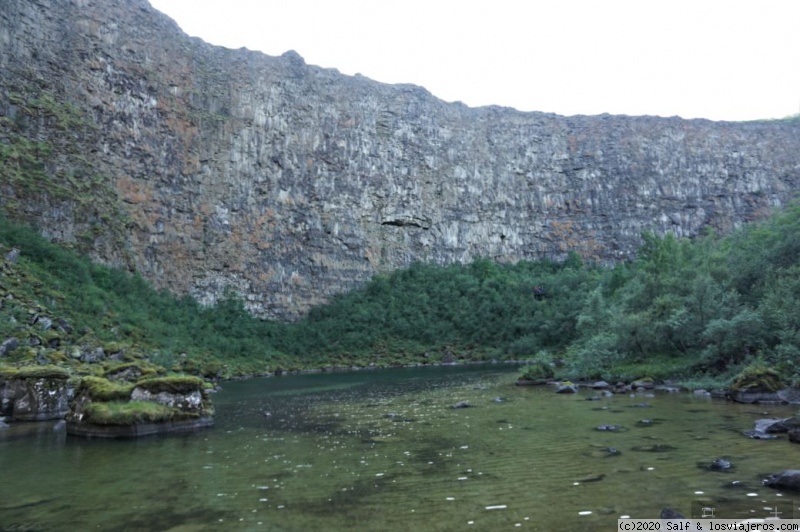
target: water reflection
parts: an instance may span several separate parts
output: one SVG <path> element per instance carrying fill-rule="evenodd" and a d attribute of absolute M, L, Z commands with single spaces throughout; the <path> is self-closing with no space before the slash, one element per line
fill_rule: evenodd
<path fill-rule="evenodd" d="M 611 530 L 619 516 L 656 517 L 664 505 L 689 513 L 694 503 L 713 503 L 721 512 L 741 513 L 765 507 L 766 493 L 759 483 L 766 474 L 787 468 L 788 441 L 753 441 L 741 435 L 766 409 L 737 406 L 684 394 L 604 398 L 586 402 L 591 394 L 557 395 L 547 388 L 514 387 L 514 367 L 493 366 L 478 368 L 445 368 L 299 376 L 228 383 L 215 398 L 217 421 L 215 429 L 191 435 L 118 442 L 77 440 L 42 425 L 19 428 L 0 436 L 0 470 L 9 482 L 0 483 L 0 523 L 8 529 L 57 530 L 93 529 L 160 530 L 346 530 L 436 530 L 518 528 L 533 530 Z M 736 467 L 726 472 L 698 466 L 723 458 Z M 770 416 L 789 416 L 794 409 L 769 407 Z M 601 425 L 625 427 L 616 431 L 597 431 Z M 463 401 L 469 408 L 452 408 Z"/>

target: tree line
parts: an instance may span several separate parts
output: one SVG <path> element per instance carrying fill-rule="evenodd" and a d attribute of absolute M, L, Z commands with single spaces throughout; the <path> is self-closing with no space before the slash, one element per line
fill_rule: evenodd
<path fill-rule="evenodd" d="M 155 290 L 138 275 L 92 263 L 41 238 L 34 230 L 0 219 L 0 243 L 21 248 L 20 263 L 39 283 L 30 289 L 51 312 L 70 316 L 77 336 L 90 335 L 103 341 L 128 343 L 157 353 L 166 364 L 202 360 L 198 368 L 232 367 L 244 372 L 332 365 L 385 365 L 458 359 L 531 359 L 557 366 L 563 375 L 574 378 L 619 378 L 640 376 L 724 379 L 755 362 L 775 368 L 789 380 L 798 376 L 800 339 L 800 205 L 794 203 L 763 222 L 749 224 L 723 238 L 711 233 L 691 240 L 645 233 L 635 260 L 609 267 L 586 263 L 574 252 L 562 261 L 543 260 L 501 264 L 481 257 L 468 264 L 437 265 L 421 263 L 374 278 L 359 289 L 336 297 L 295 323 L 280 323 L 249 316 L 241 300 L 231 293 L 214 307 L 202 307 L 190 298 Z M 9 314 L 0 326 L 0 334 L 12 334 L 17 321 Z M 5 305 L 0 313 L 13 313 L 13 305 Z"/>

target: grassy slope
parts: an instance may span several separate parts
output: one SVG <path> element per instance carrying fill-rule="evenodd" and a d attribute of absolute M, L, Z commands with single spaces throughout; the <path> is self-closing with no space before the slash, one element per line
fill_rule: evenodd
<path fill-rule="evenodd" d="M 544 261 L 502 265 L 485 260 L 443 267 L 420 264 L 373 280 L 361 289 L 338 297 L 297 324 L 280 324 L 250 317 L 233 296 L 213 308 L 202 308 L 190 299 L 156 291 L 138 276 L 92 264 L 69 251 L 48 243 L 32 230 L 0 220 L 0 254 L 16 247 L 22 250 L 18 261 L 4 263 L 0 272 L 0 341 L 14 335 L 21 343 L 4 361 L 17 365 L 35 363 L 67 367 L 80 374 L 100 374 L 124 363 L 139 363 L 146 372 L 172 371 L 222 378 L 284 369 L 375 364 L 382 366 L 419 362 L 505 358 L 534 359 L 557 366 L 557 374 L 571 378 L 629 379 L 649 375 L 656 378 L 676 376 L 698 384 L 723 382 L 753 363 L 775 367 L 785 379 L 796 379 L 800 364 L 800 207 L 793 206 L 764 223 L 752 225 L 725 239 L 707 237 L 694 242 L 646 235 L 638 261 L 610 269 L 583 264 L 575 254 L 562 263 Z M 535 286 L 545 286 L 545 297 L 535 296 Z"/>

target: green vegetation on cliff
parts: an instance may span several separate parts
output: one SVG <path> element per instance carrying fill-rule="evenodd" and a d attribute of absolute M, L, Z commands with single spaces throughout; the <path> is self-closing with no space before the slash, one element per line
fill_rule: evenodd
<path fill-rule="evenodd" d="M 419 264 L 374 279 L 359 290 L 344 294 L 317 308 L 299 323 L 281 324 L 251 317 L 233 295 L 209 309 L 189 299 L 154 290 L 138 276 L 89 262 L 40 238 L 34 231 L 0 220 L 0 252 L 16 247 L 22 251 L 16 263 L 4 263 L 1 282 L 0 341 L 13 336 L 23 341 L 4 358 L 10 363 L 32 362 L 64 366 L 96 363 L 86 345 L 101 346 L 105 366 L 94 374 L 139 368 L 139 375 L 155 374 L 157 364 L 172 370 L 213 378 L 291 369 L 499 359 L 535 359 L 537 363 L 556 367 L 556 377 L 613 379 L 642 377 L 728 380 L 748 365 L 773 367 L 786 380 L 800 375 L 800 206 L 793 205 L 764 222 L 750 225 L 724 239 L 710 235 L 693 241 L 647 235 L 636 261 L 607 268 L 585 263 L 574 253 L 562 262 L 545 261 L 498 264 L 482 258 L 466 265 L 439 266 Z M 125 367 L 113 371 L 106 356 L 113 352 Z M 41 327 L 39 317 L 62 326 Z"/>

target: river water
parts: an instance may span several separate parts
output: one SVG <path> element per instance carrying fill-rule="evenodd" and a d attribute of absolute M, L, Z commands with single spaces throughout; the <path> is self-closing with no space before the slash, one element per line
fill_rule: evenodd
<path fill-rule="evenodd" d="M 575 395 L 554 394 L 551 387 L 514 387 L 516 367 L 496 366 L 406 369 L 269 378 L 227 383 L 215 397 L 216 427 L 201 432 L 128 441 L 85 440 L 54 431 L 52 424 L 16 424 L 0 433 L 0 531 L 67 530 L 197 531 L 204 530 L 540 530 L 613 531 L 618 517 L 655 518 L 663 507 L 674 507 L 688 516 L 702 507 L 715 508 L 717 518 L 749 517 L 780 508 L 784 517 L 800 516 L 793 494 L 762 487 L 761 480 L 770 473 L 799 466 L 800 448 L 783 438 L 771 441 L 750 440 L 742 435 L 758 418 L 792 416 L 795 408 L 737 405 L 687 394 L 624 395 L 592 401 L 589 389 Z M 719 457 L 731 461 L 733 469 L 722 473 L 705 467 Z M 617 432 L 596 430 L 600 425 L 620 425 Z M 471 408 L 452 408 L 465 400 Z"/>

